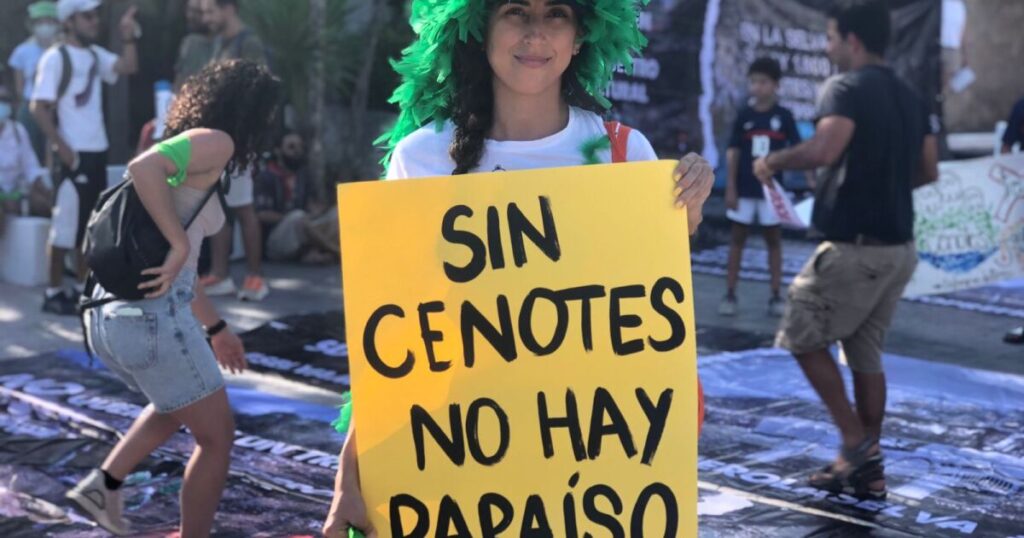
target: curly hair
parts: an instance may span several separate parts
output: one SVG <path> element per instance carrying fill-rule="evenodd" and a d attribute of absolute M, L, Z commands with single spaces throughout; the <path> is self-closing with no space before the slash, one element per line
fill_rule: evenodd
<path fill-rule="evenodd" d="M 186 81 L 174 102 L 167 119 L 165 137 L 169 138 L 191 129 L 202 128 L 221 130 L 231 137 L 235 146 L 235 152 L 225 169 L 228 174 L 247 168 L 256 161 L 259 153 L 268 148 L 271 140 L 271 126 L 283 97 L 281 81 L 272 75 L 266 67 L 251 61 L 243 60 L 226 60 L 209 65 Z"/>
<path fill-rule="evenodd" d="M 463 136 L 456 135 L 450 152 L 456 163 L 456 172 L 474 168 L 482 155 L 484 139 L 480 134 L 490 131 L 493 111 L 486 106 L 493 103 L 493 93 L 490 89 L 491 80 L 480 76 L 482 72 L 491 73 L 489 64 L 482 55 L 481 44 L 485 42 L 487 21 L 498 0 L 413 0 L 411 6 L 411 24 L 418 37 L 392 65 L 403 80 L 389 101 L 399 106 L 399 117 L 395 124 L 377 140 L 388 152 L 382 162 L 386 169 L 395 146 L 409 134 L 432 121 L 439 132 L 447 120 L 452 120 L 458 130 L 461 123 Z M 580 24 L 582 47 L 563 77 L 563 93 L 571 106 L 610 108 L 610 103 L 603 93 L 611 82 L 613 71 L 622 65 L 628 73 L 632 68 L 632 58 L 638 55 L 648 42 L 638 28 L 638 14 L 650 0 L 573 0 L 570 4 L 577 13 Z"/>

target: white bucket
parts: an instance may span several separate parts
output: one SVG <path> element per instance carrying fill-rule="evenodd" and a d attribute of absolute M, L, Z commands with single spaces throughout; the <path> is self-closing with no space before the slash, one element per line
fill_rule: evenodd
<path fill-rule="evenodd" d="M 0 237 L 0 280 L 17 285 L 29 287 L 45 284 L 48 280 L 48 264 L 47 245 L 50 228 L 50 219 L 35 217 L 7 216 L 4 233 Z"/>

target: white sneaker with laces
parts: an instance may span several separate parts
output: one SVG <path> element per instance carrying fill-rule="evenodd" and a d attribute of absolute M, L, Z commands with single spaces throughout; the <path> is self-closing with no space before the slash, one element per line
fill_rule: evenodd
<path fill-rule="evenodd" d="M 130 528 L 123 518 L 123 499 L 120 491 L 114 491 L 107 489 L 103 472 L 99 469 L 95 469 L 68 492 L 64 495 L 90 516 L 98 525 L 117 536 L 127 536 L 130 532 Z"/>

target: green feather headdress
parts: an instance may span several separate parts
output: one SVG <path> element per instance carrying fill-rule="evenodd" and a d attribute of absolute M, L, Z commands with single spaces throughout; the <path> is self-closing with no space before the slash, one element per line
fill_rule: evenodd
<path fill-rule="evenodd" d="M 456 43 L 467 41 L 471 37 L 482 44 L 491 9 L 498 0 L 412 0 L 411 23 L 417 38 L 392 65 L 403 80 L 388 102 L 399 105 L 400 113 L 396 124 L 375 142 L 389 150 L 382 163 L 387 168 L 391 153 L 401 140 L 430 121 L 434 121 L 439 131 L 449 117 L 455 86 L 452 65 Z M 621 65 L 631 72 L 633 59 L 648 42 L 638 28 L 638 14 L 650 0 L 575 0 L 584 8 L 582 49 L 576 61 L 578 79 L 584 90 L 606 109 L 611 105 L 604 95 L 615 69 Z"/>

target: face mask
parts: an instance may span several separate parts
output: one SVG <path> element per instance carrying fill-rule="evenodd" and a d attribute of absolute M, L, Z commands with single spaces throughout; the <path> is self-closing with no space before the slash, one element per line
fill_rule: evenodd
<path fill-rule="evenodd" d="M 48 23 L 41 23 L 34 26 L 34 36 L 38 39 L 44 41 L 52 41 L 56 36 L 58 31 L 58 27 L 56 24 Z"/>
<path fill-rule="evenodd" d="M 295 171 L 299 170 L 305 163 L 305 157 L 297 157 L 283 156 L 282 159 L 284 165 L 290 170 Z"/>
<path fill-rule="evenodd" d="M 12 109 L 11 105 L 8 103 L 0 103 L 0 122 L 8 120 L 11 117 Z"/>

